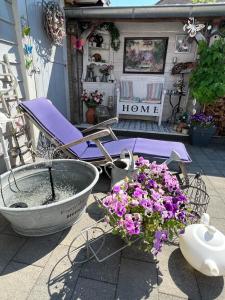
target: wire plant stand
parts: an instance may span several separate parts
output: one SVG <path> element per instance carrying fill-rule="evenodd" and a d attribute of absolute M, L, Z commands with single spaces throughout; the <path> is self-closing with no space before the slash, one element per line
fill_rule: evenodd
<path fill-rule="evenodd" d="M 181 187 L 187 196 L 187 197 L 190 201 L 190 205 L 192 212 L 194 216 L 193 223 L 195 223 L 199 221 L 203 213 L 206 213 L 210 199 L 210 198 L 207 192 L 206 185 L 200 173 L 196 173 L 198 174 L 188 176 L 188 183 L 187 185 L 186 181 L 181 182 Z"/>
<path fill-rule="evenodd" d="M 113 250 L 108 254 L 104 256 L 101 256 L 101 251 L 107 243 L 106 238 L 107 234 L 112 233 L 113 229 L 110 225 L 105 222 L 105 216 L 91 226 L 82 230 L 74 239 L 71 244 L 68 250 L 68 256 L 71 263 L 73 263 L 73 254 L 78 251 L 82 249 L 86 252 L 85 258 L 79 261 L 75 260 L 75 263 L 84 263 L 94 258 L 100 263 L 110 258 L 134 243 L 141 240 L 141 238 L 139 235 L 137 238 L 124 240 L 123 244 L 115 250 Z M 206 190 L 206 186 L 204 181 L 199 173 L 195 175 L 188 175 L 188 182 L 185 177 L 181 183 L 181 187 L 186 194 L 190 202 L 190 208 L 192 212 L 193 216 L 191 223 L 198 223 L 202 215 L 202 214 L 206 212 L 210 199 L 210 198 Z M 94 199 L 102 209 L 101 199 L 94 194 Z M 78 247 L 74 247 L 74 244 L 81 238 L 81 242 Z M 178 244 L 178 239 L 177 237 L 171 242 Z M 98 242 L 97 248 L 95 247 Z"/>
<path fill-rule="evenodd" d="M 91 226 L 86 228 L 81 231 L 79 235 L 76 236 L 70 245 L 68 252 L 68 257 L 71 263 L 73 263 L 73 253 L 85 248 L 86 253 L 86 257 L 78 262 L 76 259 L 75 263 L 84 263 L 94 258 L 100 263 L 110 258 L 142 238 L 139 237 L 132 239 L 123 240 L 122 245 L 115 250 L 109 252 L 109 254 L 101 256 L 101 251 L 103 247 L 106 243 L 106 235 L 112 233 L 113 229 L 110 225 L 105 222 L 105 216 Z M 93 195 L 96 202 L 102 207 L 101 200 L 95 195 Z M 79 239 L 82 241 L 78 247 L 74 247 L 74 243 Z M 96 249 L 95 245 L 98 241 L 100 242 Z"/>

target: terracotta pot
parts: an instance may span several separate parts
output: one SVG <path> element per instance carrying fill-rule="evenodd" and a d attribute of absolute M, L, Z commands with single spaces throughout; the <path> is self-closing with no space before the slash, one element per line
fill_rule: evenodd
<path fill-rule="evenodd" d="M 96 113 L 95 107 L 89 107 L 86 113 L 86 120 L 88 124 L 93 124 L 95 123 Z"/>

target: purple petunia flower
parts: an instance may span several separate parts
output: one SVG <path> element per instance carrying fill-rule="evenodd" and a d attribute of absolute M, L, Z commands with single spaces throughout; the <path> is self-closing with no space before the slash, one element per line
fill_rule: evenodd
<path fill-rule="evenodd" d="M 114 208 L 114 210 L 118 217 L 122 217 L 126 212 L 126 208 L 125 207 L 122 203 L 118 202 L 117 202 Z"/>
<path fill-rule="evenodd" d="M 118 193 L 122 190 L 121 189 L 120 185 L 114 185 L 113 190 L 113 192 L 117 194 Z"/>
<path fill-rule="evenodd" d="M 142 199 L 141 198 L 144 196 L 142 195 L 147 195 L 147 192 L 138 187 L 134 189 L 136 190 L 133 192 L 133 196 L 136 198 Z"/>
<path fill-rule="evenodd" d="M 153 202 L 149 199 L 143 199 L 140 201 L 140 205 L 147 210 L 151 212 L 153 211 Z"/>
<path fill-rule="evenodd" d="M 149 161 L 143 158 L 144 157 L 139 157 L 136 161 L 135 163 L 137 167 L 145 166 L 149 166 Z"/>
<path fill-rule="evenodd" d="M 146 187 L 150 189 L 154 188 L 158 188 L 158 185 L 155 180 L 151 179 L 149 180 L 148 181 L 148 182 L 146 186 Z"/>
<path fill-rule="evenodd" d="M 105 197 L 102 201 L 103 205 L 107 208 L 108 207 L 112 204 L 113 198 L 110 194 L 109 196 Z"/>
<path fill-rule="evenodd" d="M 151 198 L 155 201 L 157 201 L 161 198 L 161 194 L 157 192 L 153 189 L 151 189 Z"/>

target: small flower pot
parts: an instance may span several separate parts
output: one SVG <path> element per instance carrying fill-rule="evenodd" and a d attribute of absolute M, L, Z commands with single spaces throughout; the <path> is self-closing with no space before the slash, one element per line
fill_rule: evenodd
<path fill-rule="evenodd" d="M 182 128 L 182 132 L 181 130 L 182 134 L 188 134 L 189 129 L 187 128 Z"/>
<path fill-rule="evenodd" d="M 209 143 L 212 137 L 215 133 L 216 131 L 216 127 L 209 127 L 207 128 L 199 126 L 194 126 L 190 128 L 190 132 L 191 142 L 192 145 L 201 146 L 207 146 Z"/>

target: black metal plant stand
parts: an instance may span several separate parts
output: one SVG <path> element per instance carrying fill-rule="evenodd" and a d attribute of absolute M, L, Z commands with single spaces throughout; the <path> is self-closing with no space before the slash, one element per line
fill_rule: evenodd
<path fill-rule="evenodd" d="M 184 73 L 181 73 L 181 79 L 182 85 L 181 83 L 179 90 L 178 88 L 174 90 L 170 90 L 166 93 L 169 95 L 169 102 L 172 108 L 171 116 L 169 117 L 167 122 L 173 123 L 174 124 L 176 122 L 177 118 L 178 115 L 183 112 L 183 108 L 181 106 L 181 101 L 182 97 L 186 95 L 186 93 L 184 90 Z M 172 96 L 178 96 L 178 102 L 174 105 L 172 102 Z"/>

